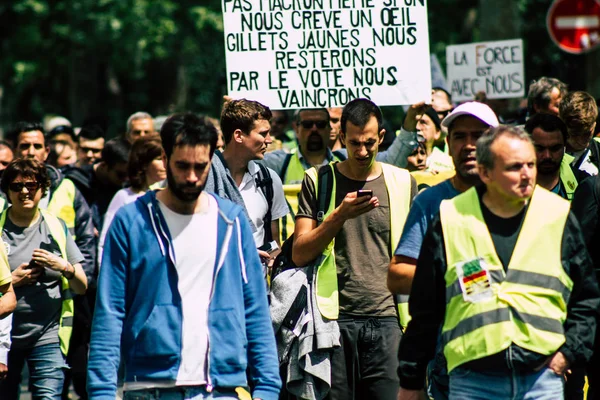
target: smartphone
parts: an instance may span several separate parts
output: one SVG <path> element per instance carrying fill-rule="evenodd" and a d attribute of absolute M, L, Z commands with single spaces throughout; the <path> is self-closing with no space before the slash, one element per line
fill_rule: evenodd
<path fill-rule="evenodd" d="M 276 241 L 272 241 L 268 243 L 267 243 L 262 246 L 258 248 L 258 250 L 265 251 L 270 254 L 271 254 L 279 249 L 279 247 Z"/>
<path fill-rule="evenodd" d="M 357 197 L 359 197 L 368 196 L 370 199 L 373 195 L 373 191 L 371 190 L 358 190 L 357 193 Z"/>

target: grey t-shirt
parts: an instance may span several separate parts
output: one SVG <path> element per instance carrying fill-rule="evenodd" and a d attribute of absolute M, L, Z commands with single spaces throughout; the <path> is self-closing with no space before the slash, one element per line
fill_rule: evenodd
<path fill-rule="evenodd" d="M 379 207 L 346 222 L 335 238 L 335 256 L 338 280 L 340 314 L 352 316 L 397 316 L 393 298 L 386 285 L 387 273 L 391 257 L 390 244 L 390 200 L 383 174 L 371 181 L 355 181 L 341 174 L 336 165 L 335 169 L 336 189 L 335 207 L 339 206 L 347 194 L 360 189 L 373 190 L 373 195 L 379 199 Z M 305 176 L 299 201 L 299 210 L 297 216 L 315 219 L 318 209 L 314 185 L 311 179 Z M 416 182 L 412 178 L 411 197 L 417 193 Z"/>
<path fill-rule="evenodd" d="M 61 273 L 46 268 L 35 284 L 16 287 L 17 306 L 14 312 L 11 335 L 12 341 L 12 348 L 24 349 L 59 342 L 58 331 L 62 300 L 61 295 Z M 12 272 L 23 263 L 30 263 L 34 249 L 41 248 L 60 256 L 60 250 L 58 244 L 51 235 L 48 227 L 41 216 L 32 226 L 26 228 L 15 226 L 7 216 L 2 233 L 2 238 L 6 244 L 9 264 Z M 66 248 L 68 261 L 73 265 L 85 260 L 71 236 L 67 234 L 67 243 Z"/>

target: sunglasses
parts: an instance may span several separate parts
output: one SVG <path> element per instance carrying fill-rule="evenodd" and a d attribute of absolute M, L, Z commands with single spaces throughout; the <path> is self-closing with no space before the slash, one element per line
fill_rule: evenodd
<path fill-rule="evenodd" d="M 40 187 L 38 182 L 14 182 L 9 184 L 9 189 L 14 192 L 21 192 L 25 186 L 29 192 L 33 192 L 36 191 Z"/>
<path fill-rule="evenodd" d="M 309 121 L 305 120 L 300 122 L 300 123 L 304 129 L 310 129 L 314 126 L 316 126 L 318 130 L 319 129 L 323 129 L 330 123 L 327 121 Z"/>

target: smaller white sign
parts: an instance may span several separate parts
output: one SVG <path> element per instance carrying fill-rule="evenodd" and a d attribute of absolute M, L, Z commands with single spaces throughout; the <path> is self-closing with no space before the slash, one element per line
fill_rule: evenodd
<path fill-rule="evenodd" d="M 525 85 L 523 47 L 523 43 L 521 39 L 485 42 L 448 46 L 446 50 L 447 64 L 448 86 L 452 95 L 453 101 L 464 101 L 473 100 L 477 92 L 484 92 L 489 99 L 517 98 L 525 96 Z"/>

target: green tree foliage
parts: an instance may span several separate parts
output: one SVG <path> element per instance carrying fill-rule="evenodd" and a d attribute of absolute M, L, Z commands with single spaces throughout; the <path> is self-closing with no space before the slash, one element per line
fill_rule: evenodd
<path fill-rule="evenodd" d="M 112 122 L 113 135 L 124 129 L 126 116 L 138 110 L 146 110 L 156 115 L 185 110 L 216 115 L 219 111 L 225 76 L 222 24 L 219 0 L 190 1 L 186 0 L 18 0 L 0 5 L 0 87 L 3 93 L 0 111 L 1 122 L 4 127 L 19 119 L 40 119 L 45 113 L 63 114 L 78 124 L 93 116 L 105 116 Z"/>

